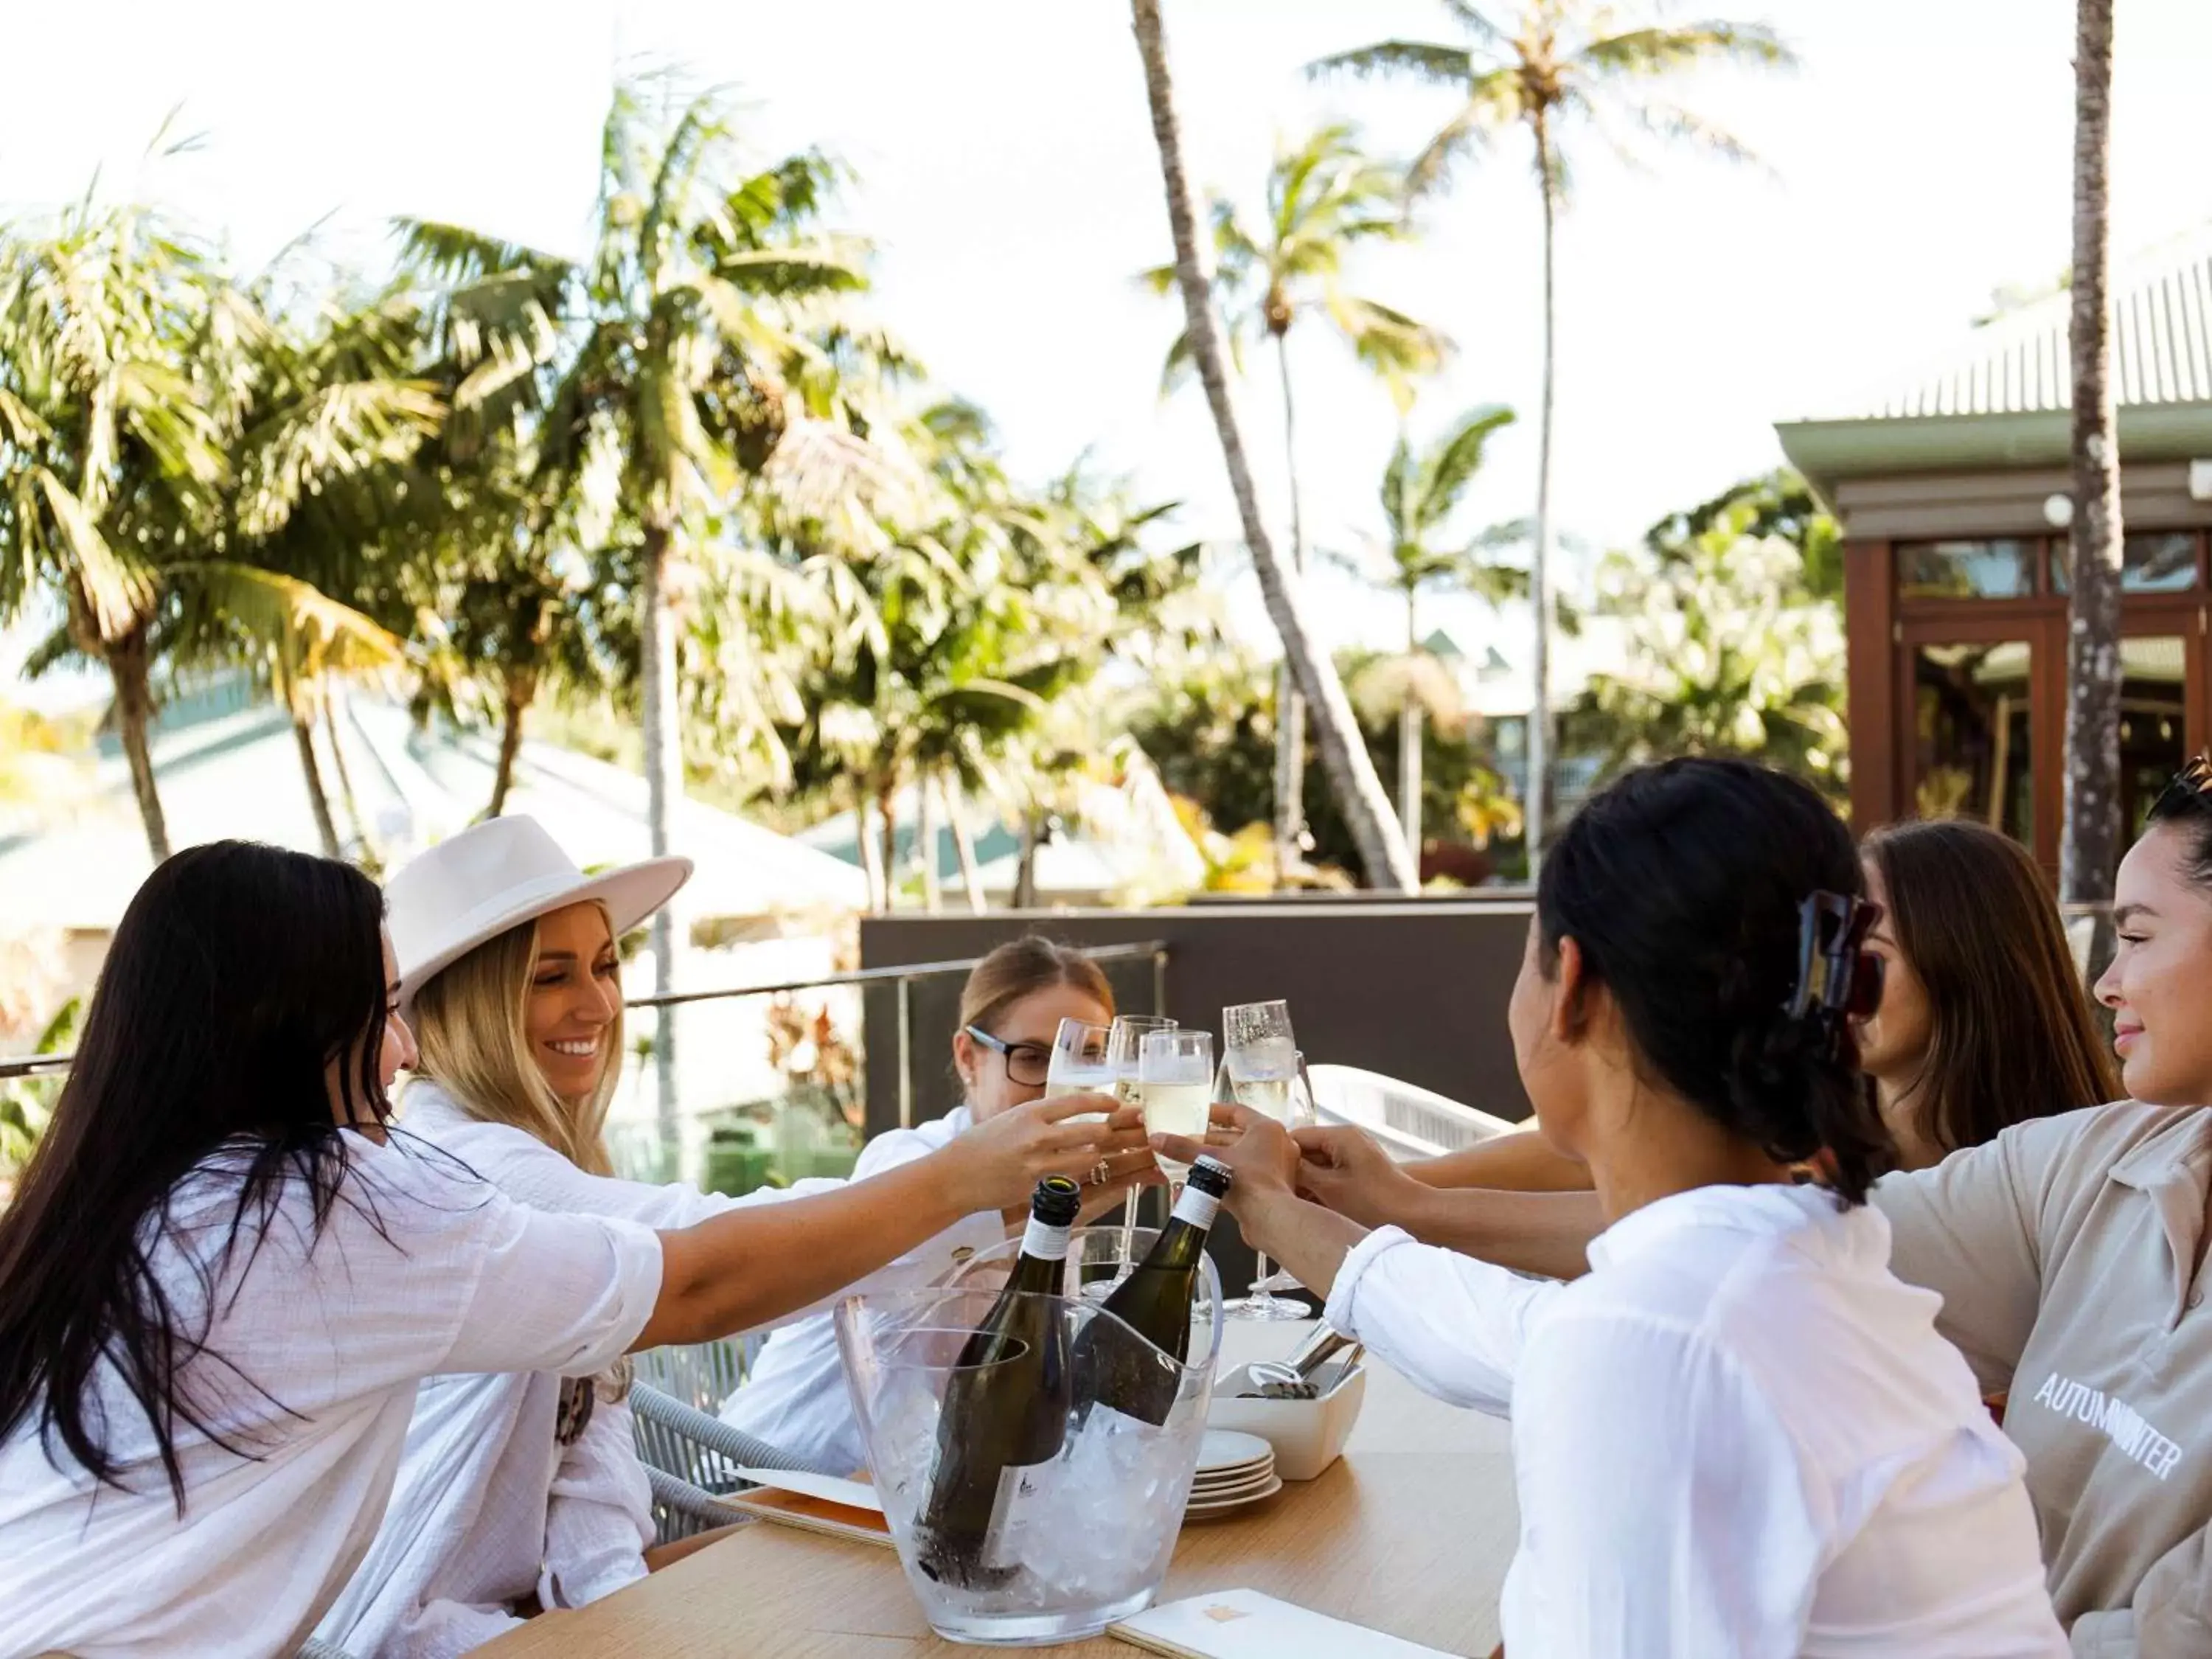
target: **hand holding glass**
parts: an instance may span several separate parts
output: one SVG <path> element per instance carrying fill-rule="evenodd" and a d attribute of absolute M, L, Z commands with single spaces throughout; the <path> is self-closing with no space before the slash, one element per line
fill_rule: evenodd
<path fill-rule="evenodd" d="M 1224 1007 L 1223 1075 L 1218 1092 L 1290 1129 L 1311 1124 L 1316 1117 L 1285 1000 L 1275 1000 Z M 1262 1252 L 1257 1255 L 1257 1275 L 1247 1296 L 1225 1305 L 1230 1317 L 1256 1321 L 1291 1321 L 1311 1316 L 1302 1304 L 1280 1300 L 1272 1294 L 1267 1259 Z"/>
<path fill-rule="evenodd" d="M 1202 1141 L 1206 1134 L 1214 1072 L 1212 1033 L 1177 1030 L 1148 1032 L 1142 1039 L 1139 1052 L 1139 1081 L 1145 1128 L 1148 1135 L 1167 1133 Z M 1178 1188 L 1188 1175 L 1188 1167 L 1161 1156 L 1159 1164 Z"/>
<path fill-rule="evenodd" d="M 1050 1100 L 1076 1094 L 1115 1094 L 1115 1076 L 1110 1056 L 1110 1029 L 1070 1018 L 1060 1021 L 1047 1074 L 1044 1099 Z M 1080 1114 L 1066 1121 L 1072 1123 L 1105 1121 L 1106 1113 Z"/>

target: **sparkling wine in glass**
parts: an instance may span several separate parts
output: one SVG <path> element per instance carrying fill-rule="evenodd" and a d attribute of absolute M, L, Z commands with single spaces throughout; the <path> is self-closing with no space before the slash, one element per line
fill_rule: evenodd
<path fill-rule="evenodd" d="M 1109 1054 L 1115 1078 L 1113 1091 L 1120 1106 L 1142 1108 L 1143 1099 L 1139 1073 L 1140 1047 L 1143 1037 L 1154 1031 L 1176 1030 L 1178 1022 L 1170 1018 L 1154 1015 L 1116 1015 L 1109 1033 Z M 1134 1231 L 1142 1188 L 1132 1190 L 1122 1206 L 1120 1235 L 1120 1270 L 1125 1273 L 1134 1267 Z"/>
<path fill-rule="evenodd" d="M 1146 1033 L 1139 1048 L 1139 1081 L 1144 1125 L 1147 1135 L 1166 1133 L 1203 1141 L 1207 1129 L 1214 1073 L 1212 1033 L 1178 1029 Z M 1178 1190 L 1188 1175 L 1188 1167 L 1163 1157 L 1158 1161 Z"/>
<path fill-rule="evenodd" d="M 1277 1000 L 1224 1007 L 1223 1070 L 1229 1094 L 1239 1104 L 1292 1129 L 1313 1123 L 1315 1115 L 1285 1001 Z M 1247 1296 L 1225 1304 L 1228 1316 L 1251 1321 L 1297 1321 L 1311 1316 L 1304 1304 L 1276 1298 L 1269 1286 L 1270 1266 L 1263 1252 L 1257 1255 L 1256 1277 Z"/>

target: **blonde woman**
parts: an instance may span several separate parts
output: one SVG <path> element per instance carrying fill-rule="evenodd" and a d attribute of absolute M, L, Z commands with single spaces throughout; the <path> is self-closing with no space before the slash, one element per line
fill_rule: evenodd
<path fill-rule="evenodd" d="M 1103 1026 L 1115 1014 L 1114 995 L 1101 969 L 1079 951 L 1038 936 L 1027 936 L 996 948 L 974 968 L 963 987 L 951 1057 L 963 1091 L 963 1103 L 944 1118 L 908 1129 L 890 1130 L 869 1142 L 854 1169 L 856 1179 L 885 1172 L 926 1158 L 967 1130 L 1042 1097 L 1059 1024 L 1066 1018 Z M 771 1337 L 744 1382 L 723 1406 L 723 1420 L 835 1473 L 848 1472 L 865 1462 L 865 1449 L 845 1382 L 831 1315 L 826 1310 L 785 1326 Z M 993 1218 L 977 1217 L 975 1224 L 988 1229 Z"/>
<path fill-rule="evenodd" d="M 402 1099 L 401 1131 L 456 1158 L 515 1200 L 539 1210 L 629 1218 L 670 1229 L 741 1208 L 758 1227 L 731 1261 L 756 1287 L 753 1327 L 793 1316 L 896 1261 L 890 1282 L 925 1279 L 1006 1234 L 998 1211 L 954 1219 L 921 1194 L 977 1158 L 978 1145 L 1049 1137 L 1104 1194 L 1151 1163 L 1139 1134 L 1054 1126 L 1073 1109 L 1056 1102 L 978 1128 L 915 1164 L 862 1182 L 821 1182 L 738 1200 L 684 1186 L 623 1182 L 611 1176 L 601 1134 L 623 1050 L 617 939 L 664 904 L 690 873 L 689 860 L 665 858 L 589 878 L 532 820 L 505 817 L 477 826 L 423 855 L 395 876 L 386 890 L 402 997 L 416 1031 L 421 1060 Z M 536 1373 L 434 1376 L 421 1386 L 387 1518 L 363 1564 L 318 1632 L 326 1641 L 382 1659 L 441 1659 L 494 1638 L 532 1610 L 585 1605 L 665 1562 L 651 1553 L 650 1492 L 632 1443 L 626 1366 L 587 1380 Z"/>

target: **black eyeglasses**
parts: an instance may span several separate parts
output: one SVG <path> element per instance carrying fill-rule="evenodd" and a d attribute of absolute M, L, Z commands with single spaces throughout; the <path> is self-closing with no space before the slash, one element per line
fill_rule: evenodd
<path fill-rule="evenodd" d="M 1052 1051 L 1050 1046 L 1025 1042 L 1008 1042 L 970 1024 L 963 1029 L 971 1039 L 1004 1057 L 1008 1077 L 1011 1082 L 1025 1086 L 1043 1086 L 1048 1081 Z"/>

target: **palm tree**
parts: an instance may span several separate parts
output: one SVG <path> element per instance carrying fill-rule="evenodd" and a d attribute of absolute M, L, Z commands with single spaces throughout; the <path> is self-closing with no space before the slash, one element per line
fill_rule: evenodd
<path fill-rule="evenodd" d="M 1526 837 L 1533 879 L 1544 838 L 1552 731 L 1549 690 L 1556 336 L 1554 279 L 1556 217 L 1570 199 L 1567 134 L 1582 124 L 1618 143 L 1625 132 L 1691 146 L 1733 161 L 1750 159 L 1744 144 L 1681 106 L 1654 94 L 1650 84 L 1717 61 L 1780 67 L 1796 60 L 1771 28 L 1763 24 L 1707 20 L 1677 27 L 1626 18 L 1610 0 L 1522 0 L 1518 17 L 1504 25 L 1472 0 L 1441 0 L 1468 41 L 1456 45 L 1394 40 L 1334 55 L 1310 66 L 1310 74 L 1401 76 L 1450 88 L 1462 96 L 1462 104 L 1412 164 L 1407 182 L 1416 194 L 1440 188 L 1457 164 L 1516 126 L 1528 132 L 1543 213 L 1543 374 L 1531 587 L 1534 617 L 1534 695 L 1528 726 Z"/>
<path fill-rule="evenodd" d="M 1380 302 L 1347 292 L 1343 269 L 1352 251 L 1364 242 L 1401 240 L 1408 234 L 1403 173 L 1364 154 L 1351 125 L 1337 122 L 1318 129 L 1298 145 L 1279 148 L 1267 180 L 1266 221 L 1257 230 L 1245 223 L 1230 201 L 1210 201 L 1214 258 L 1213 288 L 1222 310 L 1231 352 L 1241 371 L 1246 344 L 1262 335 L 1273 342 L 1281 389 L 1292 562 L 1302 572 L 1307 566 L 1297 475 L 1295 407 L 1288 349 L 1291 329 L 1303 315 L 1324 319 L 1359 360 L 1385 380 L 1402 416 L 1412 402 L 1414 379 L 1437 372 L 1452 349 L 1444 335 Z M 1302 822 L 1304 708 L 1286 663 L 1278 678 L 1276 868 L 1286 872 L 1297 862 Z M 1186 328 L 1170 346 L 1164 382 L 1170 390 L 1187 376 L 1191 364 L 1190 333 Z M 1163 296 L 1175 292 L 1176 269 L 1169 264 L 1146 273 L 1146 283 Z"/>
<path fill-rule="evenodd" d="M 2113 0 L 2077 0 L 2070 345 L 2073 396 L 2071 436 L 2073 494 L 2063 826 L 2060 869 L 2061 898 L 2085 904 L 2110 899 L 2120 847 L 2119 767 L 2122 676 L 2120 656 L 2123 532 L 2108 283 L 2110 125 L 2112 67 Z M 2093 941 L 2093 958 L 2101 960 L 2109 941 Z"/>
<path fill-rule="evenodd" d="M 256 607 L 246 587 L 269 548 L 302 536 L 315 516 L 307 507 L 330 483 L 408 457 L 442 411 L 426 388 L 396 374 L 386 334 L 404 319 L 381 303 L 356 314 L 334 307 L 310 332 L 276 319 L 268 280 L 241 287 L 144 207 L 98 208 L 88 199 L 48 234 L 8 237 L 0 249 L 0 613 L 16 615 L 40 589 L 58 590 L 67 648 L 106 667 L 115 687 L 114 717 L 153 857 L 165 860 L 170 849 L 149 744 L 155 659 L 230 653 L 238 644 L 230 608 L 274 619 L 283 608 Z M 325 826 L 328 809 L 310 765 L 309 787 Z M 345 609 L 315 595 L 325 625 Z M 260 641 L 272 652 L 287 648 L 283 631 Z"/>
<path fill-rule="evenodd" d="M 756 171 L 746 166 L 730 95 L 720 88 L 685 95 L 668 75 L 618 85 L 602 131 L 600 180 L 591 252 L 578 262 L 446 225 L 414 222 L 403 227 L 415 263 L 457 286 L 450 301 L 480 341 L 482 379 L 463 405 L 494 406 L 517 396 L 535 401 L 540 463 L 559 477 L 590 545 L 594 513 L 632 550 L 651 848 L 669 851 L 671 815 L 684 790 L 678 647 L 679 612 L 697 568 L 732 556 L 720 519 L 808 409 L 798 384 L 825 362 L 805 327 L 827 317 L 822 301 L 865 285 L 857 250 L 820 235 L 815 226 L 837 170 L 817 154 L 796 155 Z M 678 1133 L 673 1022 L 665 1012 L 655 1050 L 663 1144 L 674 1147 Z M 656 995 L 672 992 L 682 931 L 670 906 L 653 923 Z"/>
<path fill-rule="evenodd" d="M 1437 671 L 1421 647 L 1417 603 L 1422 592 L 1446 588 L 1476 593 L 1494 604 L 1527 592 L 1526 573 L 1495 563 L 1486 555 L 1521 536 L 1520 526 L 1505 526 L 1453 545 L 1443 536 L 1480 469 L 1489 439 L 1516 418 L 1511 409 L 1491 404 L 1470 410 L 1435 443 L 1417 453 L 1401 433 L 1384 473 L 1379 497 L 1389 540 L 1385 584 L 1401 596 L 1405 605 L 1406 641 L 1400 709 L 1400 820 L 1410 856 L 1418 863 L 1420 854 L 1422 678 Z"/>
<path fill-rule="evenodd" d="M 1191 357 L 1206 395 L 1244 534 L 1269 613 L 1299 691 L 1309 702 L 1316 744 L 1371 884 L 1409 891 L 1418 885 L 1418 874 L 1390 824 L 1391 811 L 1335 667 L 1310 632 L 1297 574 L 1284 568 L 1265 526 L 1230 397 L 1226 358 L 1200 254 L 1197 219 L 1185 173 L 1158 0 L 1132 0 L 1133 26 L 1142 62 L 1156 144 L 1158 149 Z"/>
<path fill-rule="evenodd" d="M 208 332 L 210 289 L 205 256 L 141 207 L 101 210 L 88 200 L 69 212 L 49 234 L 11 233 L 0 247 L 0 613 L 13 620 L 42 593 L 58 597 L 70 640 L 83 656 L 105 666 L 114 685 L 113 716 L 152 855 L 163 860 L 170 849 L 148 742 L 154 703 L 150 631 L 160 594 L 155 562 L 192 546 L 227 466 L 219 429 L 186 366 L 192 342 Z"/>
<path fill-rule="evenodd" d="M 332 680 L 343 677 L 371 676 L 398 671 L 407 662 L 404 642 L 362 613 L 331 599 L 305 580 L 274 571 L 222 561 L 210 561 L 195 571 L 197 595 L 245 637 L 249 660 L 255 660 L 291 719 L 297 750 L 325 854 L 341 857 L 343 848 L 313 746 L 317 720 L 328 717 Z M 328 735 L 335 762 L 343 768 L 333 720 Z M 362 829 L 355 809 L 356 838 Z"/>

